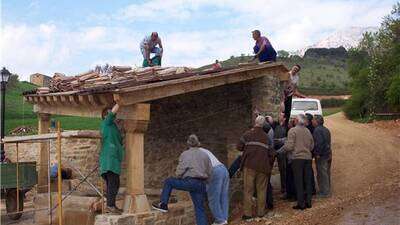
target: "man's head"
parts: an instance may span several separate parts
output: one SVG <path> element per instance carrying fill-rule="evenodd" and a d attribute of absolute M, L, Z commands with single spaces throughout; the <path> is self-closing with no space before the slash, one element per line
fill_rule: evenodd
<path fill-rule="evenodd" d="M 305 115 L 303 114 L 299 114 L 298 116 L 297 114 L 295 121 L 297 126 L 298 125 L 302 125 L 304 126 L 306 122 L 307 119 Z"/>
<path fill-rule="evenodd" d="M 269 123 L 271 126 L 273 123 L 273 118 L 270 116 L 266 116 L 265 118 L 267 123 Z"/>
<path fill-rule="evenodd" d="M 259 30 L 255 30 L 253 31 L 252 32 L 252 36 L 254 40 L 258 40 L 259 37 L 261 37 L 261 32 Z"/>
<path fill-rule="evenodd" d="M 312 124 L 313 116 L 312 114 L 308 113 L 305 114 L 307 121 L 306 119 L 306 124 L 307 126 L 311 124 Z"/>
<path fill-rule="evenodd" d="M 156 32 L 152 32 L 151 35 L 151 39 L 152 41 L 156 41 L 158 38 L 158 33 Z"/>
<path fill-rule="evenodd" d="M 293 75 L 298 73 L 301 69 L 301 66 L 298 64 L 297 64 L 293 66 L 291 70 Z"/>
<path fill-rule="evenodd" d="M 192 134 L 188 137 L 187 142 L 188 146 L 191 147 L 199 147 L 200 145 L 200 143 L 197 136 L 194 134 Z"/>
<path fill-rule="evenodd" d="M 315 115 L 312 121 L 313 126 L 316 127 L 320 125 L 323 125 L 324 123 L 324 121 L 323 116 L 319 115 Z"/>
<path fill-rule="evenodd" d="M 266 122 L 265 117 L 260 115 L 258 116 L 257 116 L 255 120 L 255 124 L 254 127 L 263 127 L 263 126 Z"/>
<path fill-rule="evenodd" d="M 104 109 L 103 108 L 102 114 L 102 116 L 101 114 L 103 121 L 105 118 L 108 114 L 109 113 L 110 113 L 112 109 L 109 107 Z"/>
<path fill-rule="evenodd" d="M 279 122 L 282 123 L 286 120 L 285 115 L 284 113 L 280 113 L 279 116 Z"/>

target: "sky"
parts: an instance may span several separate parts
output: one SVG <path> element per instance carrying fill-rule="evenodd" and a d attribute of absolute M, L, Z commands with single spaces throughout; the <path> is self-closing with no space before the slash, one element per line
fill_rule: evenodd
<path fill-rule="evenodd" d="M 243 1 L 231 0 L 153 0 L 149 1 L 105 0 L 1 0 L 1 52 L 0 65 L 19 75 L 21 80 L 29 80 L 29 75 L 37 72 L 52 76 L 56 71 L 71 75 L 84 72 L 103 64 L 140 66 L 143 60 L 139 47 L 141 40 L 153 31 L 158 32 L 164 46 L 163 66 L 187 66 L 196 67 L 211 63 L 216 59 L 224 60 L 233 55 L 251 54 L 254 41 L 251 37 L 251 30 L 260 29 L 262 34 L 268 37 L 275 49 L 293 51 L 309 46 L 337 30 L 353 26 L 365 27 L 379 25 L 383 17 L 389 13 L 396 1 L 392 0 L 266 0 Z"/>

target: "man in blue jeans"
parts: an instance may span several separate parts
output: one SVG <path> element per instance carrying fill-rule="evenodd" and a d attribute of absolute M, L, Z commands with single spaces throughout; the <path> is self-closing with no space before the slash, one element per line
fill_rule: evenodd
<path fill-rule="evenodd" d="M 213 215 L 215 220 L 212 225 L 223 225 L 227 224 L 229 207 L 229 176 L 228 172 L 226 168 L 209 150 L 203 148 L 199 148 L 209 156 L 211 163 L 213 167 L 212 174 L 209 184 L 207 186 L 207 192 L 209 207 Z"/>
<path fill-rule="evenodd" d="M 152 204 L 153 208 L 162 212 L 168 212 L 168 204 L 170 195 L 173 189 L 175 189 L 189 192 L 194 206 L 196 218 L 196 225 L 208 225 L 204 204 L 206 192 L 206 185 L 207 179 L 211 177 L 213 168 L 208 155 L 204 151 L 200 150 L 200 143 L 196 135 L 192 134 L 188 138 L 187 142 L 189 149 L 183 152 L 180 156 L 178 165 L 176 171 L 176 177 L 171 177 L 165 180 L 161 196 L 160 202 Z"/>

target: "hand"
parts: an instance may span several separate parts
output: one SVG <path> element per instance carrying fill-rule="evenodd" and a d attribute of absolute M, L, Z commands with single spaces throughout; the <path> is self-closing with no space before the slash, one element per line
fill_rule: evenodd
<path fill-rule="evenodd" d="M 315 159 L 320 159 L 320 155 L 315 155 Z"/>

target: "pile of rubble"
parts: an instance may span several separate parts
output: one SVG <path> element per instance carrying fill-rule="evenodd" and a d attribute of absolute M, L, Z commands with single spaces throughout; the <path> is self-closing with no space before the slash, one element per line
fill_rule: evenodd
<path fill-rule="evenodd" d="M 100 67 L 98 66 L 93 70 L 74 76 L 67 76 L 61 73 L 55 73 L 52 79 L 51 79 L 49 87 L 43 87 L 37 88 L 36 93 L 39 94 L 43 94 L 57 92 L 61 92 L 92 89 L 98 87 L 111 86 L 109 85 L 117 86 L 129 83 L 129 86 L 134 86 L 147 83 L 181 78 L 194 75 L 194 72 L 190 69 L 186 67 L 157 67 L 135 68 L 127 66 L 112 66 Z"/>

